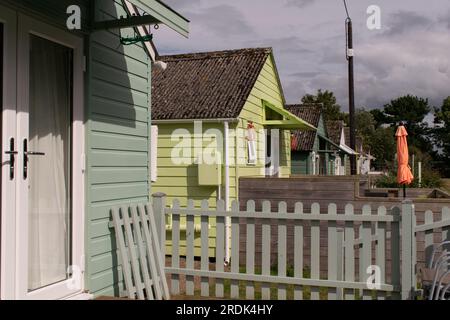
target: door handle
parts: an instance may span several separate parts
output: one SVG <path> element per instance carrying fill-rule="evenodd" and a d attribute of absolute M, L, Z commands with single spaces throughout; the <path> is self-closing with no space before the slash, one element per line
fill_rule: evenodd
<path fill-rule="evenodd" d="M 45 156 L 45 154 L 44 152 L 40 152 L 28 151 L 28 140 L 26 139 L 24 139 L 23 144 L 24 163 L 23 164 L 23 176 L 24 180 L 26 180 L 28 176 L 28 166 L 29 156 Z"/>
<path fill-rule="evenodd" d="M 14 179 L 15 161 L 15 155 L 19 154 L 17 153 L 19 152 L 15 151 L 15 142 L 14 138 L 10 138 L 10 149 L 9 151 L 5 151 L 5 154 L 10 156 L 9 165 L 10 163 L 10 180 L 12 180 Z"/>
<path fill-rule="evenodd" d="M 28 156 L 32 155 L 39 156 L 43 156 L 46 154 L 43 152 L 39 152 L 27 151 L 29 152 L 24 152 L 24 154 Z"/>

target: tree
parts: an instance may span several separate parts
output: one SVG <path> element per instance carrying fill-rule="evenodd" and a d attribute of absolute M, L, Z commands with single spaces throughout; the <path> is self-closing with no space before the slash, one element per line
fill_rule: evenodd
<path fill-rule="evenodd" d="M 363 108 L 361 108 L 356 110 L 355 118 L 356 126 L 356 130 L 357 136 L 358 136 L 363 139 L 364 144 L 365 143 L 369 140 L 376 128 L 376 122 L 372 113 L 368 111 L 367 111 Z"/>
<path fill-rule="evenodd" d="M 393 163 L 395 159 L 396 149 L 396 141 L 394 137 L 395 132 L 393 127 L 379 127 L 374 129 L 367 141 L 367 145 L 369 146 L 371 153 L 376 159 L 373 163 L 377 170 L 388 170 L 393 168 Z"/>
<path fill-rule="evenodd" d="M 383 110 L 379 109 L 372 109 L 374 110 L 370 110 L 370 112 L 374 120 L 374 124 L 376 128 L 377 128 L 386 123 L 387 121 L 386 115 L 384 114 Z"/>
<path fill-rule="evenodd" d="M 433 135 L 435 144 L 438 149 L 438 157 L 442 164 L 441 171 L 445 176 L 450 177 L 450 96 L 444 100 L 441 108 L 435 108 L 435 114 L 434 119 L 435 127 L 433 131 Z"/>
<path fill-rule="evenodd" d="M 335 97 L 333 92 L 327 90 L 323 91 L 319 89 L 316 95 L 307 94 L 300 100 L 304 104 L 322 104 L 323 106 L 324 115 L 326 120 L 343 120 L 344 116 L 341 111 L 341 107 L 337 103 L 336 97 Z"/>
<path fill-rule="evenodd" d="M 383 111 L 384 119 L 380 119 L 386 124 L 396 127 L 400 122 L 404 122 L 408 132 L 409 137 L 408 138 L 410 144 L 417 147 L 423 151 L 432 152 L 432 146 L 430 143 L 429 135 L 430 133 L 428 124 L 425 121 L 425 117 L 429 114 L 432 109 L 429 104 L 428 99 L 420 98 L 416 96 L 408 95 L 393 100 L 388 104 L 385 105 Z"/>

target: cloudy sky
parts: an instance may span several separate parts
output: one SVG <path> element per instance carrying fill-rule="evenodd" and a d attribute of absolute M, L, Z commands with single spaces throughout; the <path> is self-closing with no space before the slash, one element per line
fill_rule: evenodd
<path fill-rule="evenodd" d="M 345 58 L 345 12 L 342 0 L 165 0 L 165 2 L 192 21 L 190 39 L 185 39 L 161 26 L 155 33 L 155 42 L 161 54 L 170 54 L 253 47 L 273 47 L 277 65 L 288 104 L 298 102 L 305 93 L 314 93 L 318 88 L 333 90 L 344 110 L 348 110 L 347 62 Z M 394 98 L 408 93 L 429 98 L 433 105 L 440 106 L 444 98 L 450 95 L 450 0 L 347 0 L 354 27 L 356 103 L 358 107 L 364 106 L 370 109 L 382 106 Z M 367 26 L 369 5 L 378 5 L 381 10 L 381 30 L 369 30 Z"/>

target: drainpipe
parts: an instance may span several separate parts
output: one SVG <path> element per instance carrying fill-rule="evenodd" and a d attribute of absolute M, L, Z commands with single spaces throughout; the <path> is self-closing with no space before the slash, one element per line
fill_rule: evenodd
<path fill-rule="evenodd" d="M 224 123 L 224 177 L 225 181 L 224 182 L 225 186 L 224 191 L 225 209 L 228 210 L 230 209 L 230 187 L 229 164 L 229 124 L 226 120 Z M 225 220 L 225 265 L 228 265 L 230 261 L 230 217 L 226 217 Z"/>

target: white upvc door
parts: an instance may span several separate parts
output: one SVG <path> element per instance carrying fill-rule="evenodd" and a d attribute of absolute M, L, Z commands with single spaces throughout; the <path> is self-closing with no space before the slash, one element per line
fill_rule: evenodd
<path fill-rule="evenodd" d="M 16 125 L 16 54 L 17 20 L 15 12 L 6 8 L 0 6 L 0 18 L 1 32 L 0 39 L 1 43 L 0 48 L 3 48 L 0 59 L 2 73 L 1 102 L 1 153 L 0 157 L 1 161 L 1 218 L 0 275 L 0 297 L 3 299 L 14 299 L 16 259 L 15 234 L 16 177 L 18 172 L 17 161 L 17 148 Z"/>
<path fill-rule="evenodd" d="M 9 46 L 17 49 L 17 59 L 8 73 L 17 75 L 16 83 L 16 108 L 10 111 L 8 132 L 2 134 L 3 141 L 8 140 L 10 132 L 15 142 L 15 155 L 14 177 L 9 180 L 5 176 L 10 167 L 2 162 L 2 226 L 14 234 L 2 234 L 2 246 L 11 250 L 2 254 L 2 298 L 13 299 L 61 299 L 83 291 L 84 254 L 84 128 L 83 105 L 83 39 L 23 15 L 15 13 L 18 28 L 15 33 L 15 43 Z M 3 15 L 4 9 L 0 8 Z"/>

